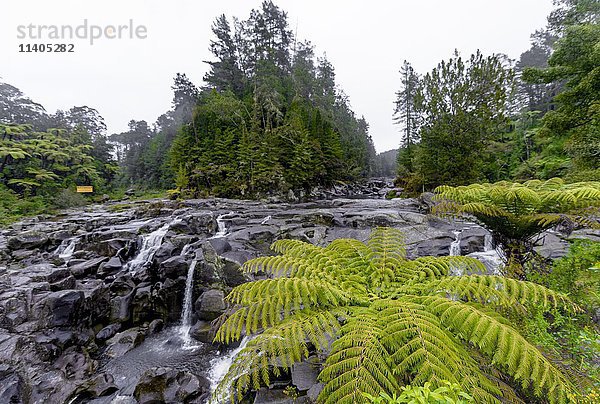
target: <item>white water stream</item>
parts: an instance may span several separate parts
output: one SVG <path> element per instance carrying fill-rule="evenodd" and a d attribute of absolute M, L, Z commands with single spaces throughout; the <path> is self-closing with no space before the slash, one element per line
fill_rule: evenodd
<path fill-rule="evenodd" d="M 151 261 L 154 255 L 162 243 L 164 237 L 169 229 L 170 223 L 167 223 L 158 229 L 148 234 L 143 236 L 142 246 L 136 257 L 127 263 L 127 268 L 132 272 L 144 267 L 147 263 Z"/>

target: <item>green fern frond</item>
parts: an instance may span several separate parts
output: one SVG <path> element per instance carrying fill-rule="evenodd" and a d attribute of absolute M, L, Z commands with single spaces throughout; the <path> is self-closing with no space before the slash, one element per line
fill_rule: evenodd
<path fill-rule="evenodd" d="M 400 387 L 392 369 L 393 365 L 390 354 L 384 346 L 382 340 L 383 330 L 378 319 L 378 313 L 371 309 L 364 309 L 356 312 L 340 330 L 341 336 L 333 343 L 331 352 L 319 377 L 325 385 L 321 394 L 324 404 L 367 403 L 363 393 L 378 395 L 383 391 L 398 391 Z"/>
<path fill-rule="evenodd" d="M 573 384 L 531 344 L 513 328 L 501 323 L 494 318 L 479 310 L 474 306 L 440 297 L 428 297 L 424 302 L 433 312 L 437 314 L 443 323 L 457 333 L 464 339 L 474 344 L 484 353 L 493 358 L 493 362 L 503 366 L 510 375 L 520 382 L 523 388 L 533 387 L 534 393 L 539 396 L 546 395 L 551 403 L 563 403 L 568 401 L 568 394 L 575 391 Z"/>
<path fill-rule="evenodd" d="M 228 396 L 241 398 L 245 391 L 250 388 L 258 389 L 262 385 L 269 385 L 272 375 L 278 377 L 295 363 L 299 362 L 308 357 L 308 343 L 319 349 L 327 349 L 330 340 L 336 336 L 341 327 L 338 317 L 345 315 L 346 311 L 338 310 L 306 311 L 297 313 L 295 317 L 275 326 L 271 327 L 253 338 L 235 358 L 228 373 L 220 384 L 217 392 L 219 396 Z M 214 339 L 218 342 L 227 342 L 218 336 Z"/>
<path fill-rule="evenodd" d="M 536 283 L 524 281 L 519 281 L 509 278 L 491 275 L 472 275 L 470 276 L 450 277 L 425 283 L 419 286 L 418 290 L 422 293 L 431 294 L 435 293 L 456 296 L 462 300 L 501 305 L 502 306 L 511 307 L 518 303 L 526 307 L 542 307 L 547 310 L 558 307 L 571 312 L 578 312 L 582 310 L 572 303 L 565 294 L 553 291 Z"/>
<path fill-rule="evenodd" d="M 380 393 L 397 394 L 403 385 L 412 383 L 442 386 L 445 380 L 456 383 L 480 403 L 519 402 L 517 390 L 510 388 L 510 380 L 517 380 L 521 387 L 539 397 L 547 397 L 553 402 L 564 402 L 573 385 L 550 361 L 512 327 L 512 323 L 501 313 L 511 310 L 527 316 L 529 307 L 545 310 L 578 310 L 567 297 L 535 284 L 496 276 L 478 275 L 486 270 L 479 261 L 468 257 L 424 257 L 413 260 L 406 260 L 401 232 L 391 229 L 375 229 L 366 245 L 356 240 L 339 239 L 324 248 L 292 240 L 277 241 L 273 247 L 283 255 L 252 259 L 243 266 L 245 271 L 267 273 L 271 278 L 236 286 L 227 298 L 234 308 L 221 318 L 215 341 L 225 343 L 258 333 L 235 360 L 220 387 L 240 398 L 247 390 L 270 384 L 272 379 L 307 357 L 312 349 L 330 352 L 318 377 L 325 384 L 318 401 L 322 403 L 365 403 L 363 392 L 377 397 Z M 511 198 L 517 200 L 529 194 L 518 190 Z M 490 189 L 493 185 L 481 185 L 469 193 Z M 557 187 L 555 183 L 533 183 L 538 187 Z M 498 198 L 492 191 L 489 198 Z"/>

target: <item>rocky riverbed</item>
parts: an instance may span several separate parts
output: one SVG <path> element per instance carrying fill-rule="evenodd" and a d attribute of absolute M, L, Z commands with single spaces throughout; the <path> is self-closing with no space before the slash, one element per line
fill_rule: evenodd
<path fill-rule="evenodd" d="M 390 226 L 405 230 L 408 256 L 469 254 L 482 259 L 492 272 L 499 263 L 485 230 L 473 223 L 445 221 L 427 214 L 430 204 L 426 199 L 339 199 L 302 203 L 266 202 L 212 199 L 179 202 L 158 200 L 126 203 L 111 203 L 67 211 L 57 216 L 30 218 L 0 232 L 0 403 L 134 403 L 163 402 L 204 403 L 231 360 L 235 347 L 218 347 L 211 344 L 214 330 L 210 323 L 227 308 L 223 298 L 231 288 L 249 280 L 238 270 L 244 261 L 270 252 L 269 245 L 277 239 L 292 238 L 323 245 L 337 238 L 349 237 L 365 240 L 375 226 Z M 294 367 L 291 380 L 307 402 L 318 393 L 317 365 L 307 362 Z M 567 243 L 559 234 L 547 234 L 539 251 L 554 258 L 564 253 Z M 286 397 L 278 390 L 260 390 L 254 403 L 285 402 Z M 599 238 L 596 233 L 576 232 L 571 237 Z"/>

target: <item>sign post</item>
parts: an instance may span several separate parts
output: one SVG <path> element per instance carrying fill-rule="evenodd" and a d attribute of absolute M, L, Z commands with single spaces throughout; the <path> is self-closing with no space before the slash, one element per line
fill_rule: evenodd
<path fill-rule="evenodd" d="M 92 193 L 93 191 L 93 186 L 77 186 L 77 193 Z"/>

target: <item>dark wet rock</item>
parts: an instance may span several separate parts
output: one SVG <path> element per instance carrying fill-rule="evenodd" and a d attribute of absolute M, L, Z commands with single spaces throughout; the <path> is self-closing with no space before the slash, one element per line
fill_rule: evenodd
<path fill-rule="evenodd" d="M 77 389 L 76 396 L 81 399 L 87 399 L 107 396 L 117 391 L 118 391 L 118 386 L 114 383 L 114 379 L 112 375 L 105 373 L 101 373 L 86 381 Z"/>
<path fill-rule="evenodd" d="M 556 259 L 564 256 L 568 252 L 569 244 L 568 242 L 561 238 L 556 234 L 549 232 L 545 232 L 542 236 L 540 241 L 539 246 L 535 247 L 536 252 L 545 258 L 550 259 Z"/>
<path fill-rule="evenodd" d="M 210 382 L 204 377 L 183 371 L 177 371 L 171 368 L 165 367 L 148 369 L 140 378 L 134 392 L 134 396 L 139 403 L 163 402 L 176 403 L 183 403 L 188 402 L 200 396 L 209 391 L 210 387 Z"/>
<path fill-rule="evenodd" d="M 152 321 L 151 321 L 148 327 L 148 335 L 155 334 L 163 330 L 164 326 L 164 321 L 161 319 L 156 319 Z"/>
<path fill-rule="evenodd" d="M 58 370 L 59 370 L 64 374 L 66 378 L 75 379 L 83 379 L 92 374 L 92 373 L 96 366 L 96 363 L 86 353 L 70 350 L 64 353 L 54 362 L 53 367 Z"/>
<path fill-rule="evenodd" d="M 320 394 L 324 387 L 323 383 L 317 383 L 308 389 L 307 393 L 307 397 L 314 402 L 317 402 L 318 395 Z"/>
<path fill-rule="evenodd" d="M 431 239 L 427 239 L 420 242 L 416 245 L 417 256 L 444 256 L 449 255 L 450 248 L 450 244 L 454 241 L 454 238 L 449 236 L 442 236 Z"/>
<path fill-rule="evenodd" d="M 122 269 L 123 265 L 121 259 L 117 256 L 112 256 L 108 261 L 101 264 L 97 272 L 97 275 L 102 278 L 115 273 Z"/>
<path fill-rule="evenodd" d="M 212 326 L 210 322 L 201 320 L 195 323 L 190 330 L 190 336 L 195 339 L 201 342 L 206 343 L 212 343 L 215 336 L 215 330 Z"/>
<path fill-rule="evenodd" d="M 35 231 L 27 231 L 19 234 L 8 238 L 7 245 L 11 250 L 29 250 L 42 247 L 47 243 L 48 243 L 49 239 L 47 235 L 41 232 Z"/>
<path fill-rule="evenodd" d="M 484 229 L 480 227 L 471 227 L 464 230 L 460 233 L 460 247 L 461 255 L 465 255 L 476 252 L 480 252 L 484 251 L 485 247 L 485 238 L 489 233 Z"/>
<path fill-rule="evenodd" d="M 221 270 L 222 274 L 222 279 L 225 285 L 229 287 L 234 287 L 240 285 L 249 281 L 250 279 L 247 274 L 242 273 L 240 265 L 236 262 L 231 260 L 223 257 L 222 261 L 222 266 Z"/>
<path fill-rule="evenodd" d="M 170 258 L 176 248 L 171 242 L 167 241 L 163 242 L 154 255 L 154 259 L 153 259 L 156 264 L 160 264 Z"/>
<path fill-rule="evenodd" d="M 0 364 L 0 403 L 13 404 L 19 404 L 24 403 L 23 382 L 20 376 L 15 372 L 16 371 L 5 364 Z"/>
<path fill-rule="evenodd" d="M 46 278 L 49 283 L 55 283 L 60 281 L 72 275 L 71 274 L 71 273 L 68 269 L 64 268 L 56 268 L 58 269 L 49 268 L 47 269 L 51 272 L 47 275 L 47 278 Z"/>
<path fill-rule="evenodd" d="M 108 257 L 116 255 L 120 251 L 130 244 L 128 239 L 118 238 L 113 238 L 111 239 L 94 242 L 88 245 L 86 248 L 100 255 Z"/>
<path fill-rule="evenodd" d="M 320 372 L 319 366 L 313 358 L 309 358 L 309 360 L 303 362 L 295 363 L 292 367 L 291 374 L 292 382 L 296 387 L 299 391 L 307 391 L 313 386 L 318 383 L 317 378 Z"/>
<path fill-rule="evenodd" d="M 140 345 L 143 341 L 145 337 L 143 332 L 138 328 L 134 328 L 121 332 L 115 335 L 107 341 L 107 346 L 106 355 L 110 357 L 118 357 L 123 355 L 128 352 L 132 349 Z"/>
<path fill-rule="evenodd" d="M 307 396 L 302 396 L 295 399 L 291 398 L 289 395 L 285 394 L 283 390 L 277 389 L 272 390 L 265 388 L 261 388 L 256 394 L 254 404 L 294 404 L 309 403 Z"/>
<path fill-rule="evenodd" d="M 229 242 L 224 238 L 210 238 L 209 241 L 211 245 L 217 254 L 220 255 L 231 250 L 231 246 Z"/>
<path fill-rule="evenodd" d="M 188 270 L 188 264 L 184 256 L 174 256 L 160 263 L 158 270 L 158 274 L 160 279 L 175 278 L 186 275 Z"/>
<path fill-rule="evenodd" d="M 110 302 L 110 309 L 109 320 L 112 322 L 119 322 L 123 323 L 129 321 L 131 317 L 131 303 L 133 300 L 135 293 L 135 289 L 131 289 L 128 294 L 122 295 L 112 295 Z"/>
<path fill-rule="evenodd" d="M 224 299 L 225 296 L 223 291 L 214 289 L 212 289 L 203 293 L 197 300 L 195 304 L 196 314 L 200 320 L 211 321 L 215 319 L 225 311 L 226 307 Z"/>
<path fill-rule="evenodd" d="M 20 250 L 12 251 L 11 256 L 14 260 L 19 261 L 25 261 L 36 256 L 38 252 L 34 250 L 22 249 Z"/>
<path fill-rule="evenodd" d="M 101 329 L 96 335 L 96 339 L 103 341 L 107 340 L 113 337 L 121 328 L 121 324 L 119 323 L 114 323 L 116 324 L 111 324 Z"/>
<path fill-rule="evenodd" d="M 79 263 L 70 267 L 70 270 L 73 275 L 74 276 L 79 279 L 90 275 L 95 274 L 99 266 L 109 258 L 105 257 L 99 257 L 94 259 L 88 260 L 84 262 Z"/>
<path fill-rule="evenodd" d="M 34 307 L 33 311 L 38 317 L 40 321 L 50 327 L 73 325 L 80 319 L 81 309 L 85 296 L 83 291 L 75 290 L 64 290 L 62 291 L 52 292 Z"/>
<path fill-rule="evenodd" d="M 154 313 L 154 307 L 153 303 L 151 286 L 147 286 L 143 287 L 137 287 L 133 300 L 131 304 L 132 314 L 132 319 L 134 324 L 139 324 L 145 321 L 151 321 Z"/>
<path fill-rule="evenodd" d="M 184 218 L 184 222 L 191 230 L 191 234 L 214 234 L 217 228 L 217 224 L 214 216 L 212 212 L 208 211 L 204 212 L 195 212 L 188 215 Z"/>
<path fill-rule="evenodd" d="M 176 279 L 166 279 L 163 283 L 159 282 L 153 286 L 156 294 L 155 303 L 155 307 L 154 307 L 156 315 L 166 321 L 170 322 L 179 321 L 182 309 L 183 296 L 185 287 L 185 277 L 181 277 Z"/>

